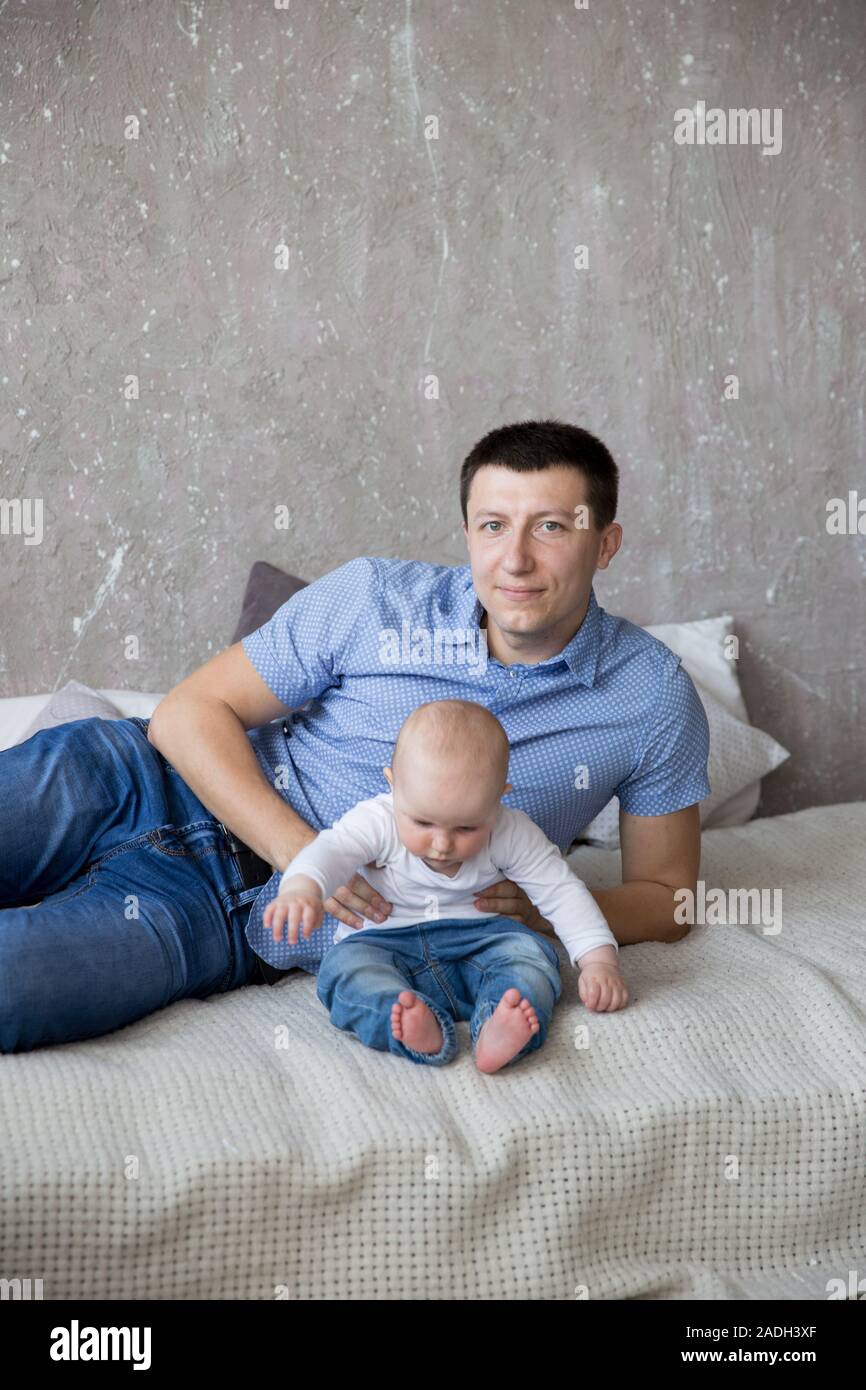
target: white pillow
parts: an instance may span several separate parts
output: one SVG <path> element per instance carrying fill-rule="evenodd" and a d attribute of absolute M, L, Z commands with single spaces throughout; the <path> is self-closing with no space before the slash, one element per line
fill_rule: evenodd
<path fill-rule="evenodd" d="M 774 738 L 750 724 L 739 684 L 735 661 L 725 655 L 725 639 L 733 635 L 733 617 L 725 615 L 688 623 L 658 625 L 644 629 L 680 656 L 684 668 L 692 679 L 706 711 L 710 733 L 708 775 L 712 793 L 699 804 L 702 828 L 715 828 L 744 824 L 753 816 L 759 802 L 761 778 L 791 756 Z M 619 801 L 615 796 L 580 834 L 579 840 L 611 849 L 619 848 Z"/>
<path fill-rule="evenodd" d="M 681 658 L 683 665 L 698 687 L 707 690 L 736 718 L 746 724 L 750 722 L 739 682 L 737 661 L 727 654 L 727 639 L 734 635 L 734 619 L 729 615 L 676 624 L 649 625 L 645 630 L 663 642 Z M 706 823 L 708 829 L 746 824 L 756 812 L 760 797 L 761 786 L 759 777 L 744 786 L 722 805 L 714 804 Z"/>
<path fill-rule="evenodd" d="M 740 687 L 737 662 L 725 654 L 727 639 L 734 635 L 734 619 L 730 614 L 718 617 L 682 623 L 647 626 L 644 630 L 660 640 L 679 656 L 685 669 L 694 681 L 710 692 L 736 719 L 749 723 L 748 715 Z"/>
<path fill-rule="evenodd" d="M 22 741 L 30 727 L 52 698 L 52 693 L 47 693 L 28 696 L 0 698 L 0 751 L 11 747 Z M 136 717 L 150 718 L 156 706 L 163 698 L 162 694 L 136 691 L 104 689 L 97 692 L 116 708 L 122 718 Z"/>

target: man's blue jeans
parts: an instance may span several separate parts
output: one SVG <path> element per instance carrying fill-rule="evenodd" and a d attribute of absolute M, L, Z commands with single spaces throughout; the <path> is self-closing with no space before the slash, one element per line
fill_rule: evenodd
<path fill-rule="evenodd" d="M 469 1020 L 472 1048 L 482 1027 L 508 988 L 516 987 L 536 1010 L 540 1029 L 508 1065 L 543 1046 L 554 1008 L 562 990 L 557 953 L 551 942 L 514 919 L 498 916 L 484 919 L 447 919 L 399 928 L 367 928 L 338 942 L 325 956 L 317 976 L 317 993 L 336 1027 L 352 1033 L 371 1049 L 394 1052 L 420 1064 L 442 1065 L 452 1060 L 457 1050 L 455 1020 Z M 391 1009 L 399 993 L 408 988 L 428 1005 L 442 1028 L 443 1044 L 438 1054 L 421 1053 L 404 1045 L 391 1033 Z"/>
<path fill-rule="evenodd" d="M 261 888 L 246 888 L 220 825 L 148 739 L 146 719 L 111 721 L 91 718 L 40 731 L 21 745 L 0 752 L 0 1053 L 97 1036 L 112 1031 L 184 997 L 204 998 L 251 982 L 257 962 L 243 932 L 250 906 Z"/>

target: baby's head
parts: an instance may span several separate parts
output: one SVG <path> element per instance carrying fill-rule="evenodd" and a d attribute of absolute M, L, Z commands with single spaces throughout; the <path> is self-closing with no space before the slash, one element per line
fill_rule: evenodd
<path fill-rule="evenodd" d="M 463 700 L 430 701 L 417 707 L 401 725 L 390 766 L 383 769 L 393 791 L 395 820 L 404 847 L 438 869 L 445 872 L 482 851 L 495 824 L 502 796 L 512 788 L 506 779 L 510 752 L 507 737 L 498 719 L 481 705 Z"/>

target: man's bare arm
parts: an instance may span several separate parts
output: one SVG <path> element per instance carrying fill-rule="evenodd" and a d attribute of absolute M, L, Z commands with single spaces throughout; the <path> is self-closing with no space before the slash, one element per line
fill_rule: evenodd
<path fill-rule="evenodd" d="M 620 945 L 642 941 L 676 941 L 687 935 L 689 927 L 675 920 L 675 891 L 687 888 L 695 893 L 701 857 L 701 830 L 698 803 L 679 811 L 660 816 L 636 816 L 620 811 L 620 839 L 623 883 L 619 888 L 599 891 L 594 895 Z"/>
<path fill-rule="evenodd" d="M 211 813 L 272 866 L 281 870 L 317 833 L 301 819 L 266 780 L 245 731 L 264 724 L 286 712 L 251 663 L 238 642 L 204 664 L 173 688 L 158 705 L 149 724 L 148 739 L 180 774 Z"/>
<path fill-rule="evenodd" d="M 262 858 L 281 872 L 317 832 L 301 819 L 266 780 L 245 731 L 267 723 L 287 711 L 261 679 L 238 642 L 210 660 L 167 694 L 154 711 L 149 727 L 149 740 L 190 786 L 210 812 Z M 379 913 L 382 921 L 392 906 L 357 872 L 348 885 L 341 885 L 324 904 L 326 911 L 353 927 L 363 926 L 362 914 Z"/>
<path fill-rule="evenodd" d="M 699 805 L 695 805 L 677 812 L 653 817 L 634 816 L 620 810 L 620 837 L 623 883 L 615 888 L 591 890 L 619 945 L 650 941 L 674 942 L 687 935 L 689 927 L 675 921 L 674 891 L 688 887 L 695 893 L 701 853 Z M 532 926 L 546 934 L 554 935 L 551 925 L 539 914 Z"/>

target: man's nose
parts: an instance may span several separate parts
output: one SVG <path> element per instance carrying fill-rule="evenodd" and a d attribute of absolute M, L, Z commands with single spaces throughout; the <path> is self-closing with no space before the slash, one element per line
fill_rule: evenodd
<path fill-rule="evenodd" d="M 531 567 L 532 562 L 530 552 L 529 537 L 517 530 L 508 543 L 502 559 L 503 568 L 510 573 L 522 572 Z"/>

